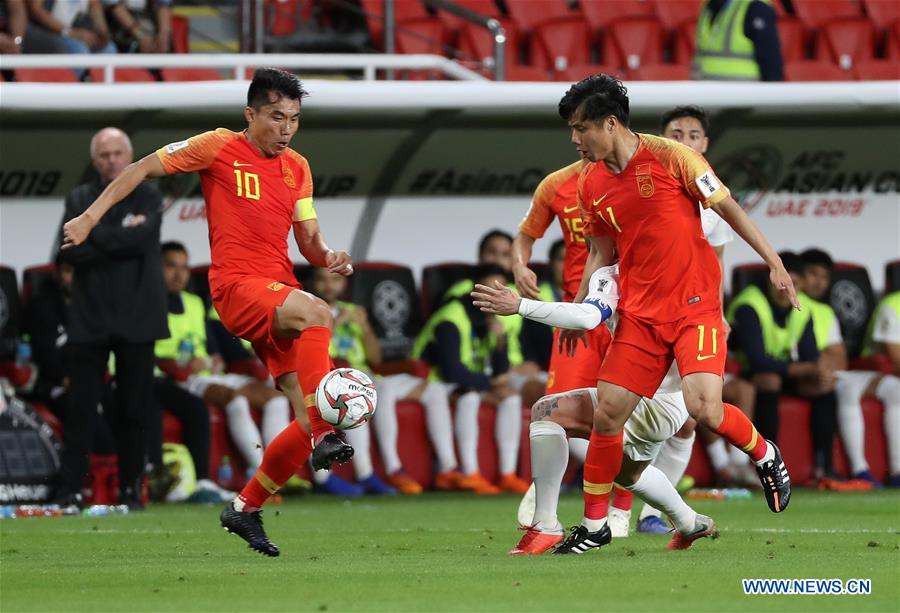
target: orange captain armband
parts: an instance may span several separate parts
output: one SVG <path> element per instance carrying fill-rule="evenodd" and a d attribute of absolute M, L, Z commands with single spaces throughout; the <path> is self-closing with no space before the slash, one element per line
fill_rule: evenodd
<path fill-rule="evenodd" d="M 317 214 L 313 204 L 313 197 L 308 197 L 299 199 L 295 202 L 293 220 L 295 222 L 300 222 L 317 219 Z"/>

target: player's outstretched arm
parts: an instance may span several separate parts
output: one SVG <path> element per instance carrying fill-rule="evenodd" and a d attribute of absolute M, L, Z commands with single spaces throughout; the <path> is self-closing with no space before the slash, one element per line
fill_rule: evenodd
<path fill-rule="evenodd" d="M 137 186 L 148 177 L 158 177 L 167 175 L 156 153 L 152 153 L 142 159 L 127 166 L 118 177 L 111 182 L 101 194 L 83 213 L 67 222 L 63 227 L 63 242 L 61 248 L 66 249 L 82 244 L 87 238 L 91 231 L 107 211 L 134 191 Z"/>
<path fill-rule="evenodd" d="M 592 276 L 598 269 L 612 265 L 614 261 L 615 246 L 614 241 L 611 237 L 601 236 L 586 236 L 590 250 L 586 262 L 579 290 L 575 297 L 574 302 L 582 302 L 589 292 L 590 286 L 590 280 Z"/>
<path fill-rule="evenodd" d="M 713 210 L 723 218 L 741 238 L 755 250 L 770 268 L 770 279 L 774 286 L 787 294 L 793 307 L 800 311 L 800 306 L 793 283 L 777 253 L 758 228 L 735 200 L 731 196 L 727 196 L 723 200 L 712 206 Z"/>
<path fill-rule="evenodd" d="M 512 270 L 516 286 L 521 295 L 530 298 L 537 298 L 540 291 L 538 287 L 536 274 L 528 266 L 532 253 L 535 240 L 534 238 L 525 234 L 520 231 L 516 236 L 513 242 L 512 249 L 513 263 Z"/>
<path fill-rule="evenodd" d="M 327 246 L 321 233 L 317 219 L 313 218 L 302 221 L 293 221 L 294 238 L 301 253 L 314 267 L 327 268 L 329 272 L 348 276 L 353 273 L 352 260 L 350 255 L 345 251 L 334 251 Z"/>

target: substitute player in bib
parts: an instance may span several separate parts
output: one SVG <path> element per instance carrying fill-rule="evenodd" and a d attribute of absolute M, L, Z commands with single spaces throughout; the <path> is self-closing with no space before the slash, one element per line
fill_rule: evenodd
<path fill-rule="evenodd" d="M 306 94 L 296 76 L 278 69 L 258 68 L 249 87 L 244 116 L 249 126 L 241 133 L 222 128 L 165 146 L 128 167 L 83 214 L 64 225 L 63 249 L 83 243 L 101 217 L 145 179 L 174 173 L 199 171 L 207 210 L 211 255 L 209 281 L 214 306 L 226 328 L 235 335 L 250 340 L 276 382 L 292 403 L 296 418 L 268 445 L 257 473 L 221 515 L 222 527 L 244 538 L 255 551 L 276 557 L 280 550 L 268 539 L 262 524 L 260 508 L 311 455 L 314 468 L 327 468 L 334 462 L 347 462 L 354 453 L 321 417 L 315 405 L 315 388 L 332 367 L 329 352 L 332 318 L 328 304 L 301 290 L 296 281 L 287 248 L 287 237 L 292 228 L 299 250 L 311 264 L 345 275 L 353 274 L 348 253 L 329 249 L 320 232 L 312 197 L 312 175 L 306 159 L 288 147 L 298 129 L 301 100 Z"/>
<path fill-rule="evenodd" d="M 591 162 L 580 175 L 577 195 L 591 248 L 576 302 L 586 297 L 591 274 L 600 267 L 612 265 L 617 252 L 621 277 L 618 329 L 599 372 L 598 399 L 584 472 L 585 513 L 581 524 L 558 549 L 571 552 L 586 542 L 601 543 L 609 533 L 607 518 L 610 493 L 622 462 L 622 427 L 642 396 L 653 396 L 674 359 L 683 378 L 682 389 L 689 415 L 741 449 L 755 461 L 771 511 L 782 512 L 790 500 L 790 481 L 776 445 L 759 437 L 751 422 L 737 408 L 722 405 L 722 384 L 726 347 L 721 321 L 720 272 L 714 253 L 703 235 L 697 201 L 719 214 L 769 265 L 772 284 L 788 294 L 793 305 L 799 307 L 792 283 L 775 251 L 720 182 L 703 157 L 684 145 L 656 136 L 634 133 L 628 128 L 629 104 L 626 88 L 619 81 L 606 75 L 593 75 L 572 86 L 559 103 L 559 113 L 572 128 L 572 142 Z M 567 332 L 568 343 L 575 338 Z"/>

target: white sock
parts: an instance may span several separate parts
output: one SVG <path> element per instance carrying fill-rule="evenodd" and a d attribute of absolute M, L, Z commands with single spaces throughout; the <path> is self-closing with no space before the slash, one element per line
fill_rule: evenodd
<path fill-rule="evenodd" d="M 840 434 L 849 463 L 852 475 L 869 469 L 864 452 L 864 423 L 861 402 L 861 396 L 864 391 L 854 378 L 838 378 L 835 388 L 838 403 L 837 414 Z"/>
<path fill-rule="evenodd" d="M 696 438 L 693 432 L 690 438 L 685 439 L 674 436 L 666 440 L 661 446 L 657 456 L 652 464 L 669 479 L 671 485 L 675 487 L 683 475 L 690 460 L 693 444 Z M 649 516 L 661 517 L 661 510 L 650 503 L 645 503 L 639 516 L 639 521 Z"/>
<path fill-rule="evenodd" d="M 535 486 L 535 511 L 532 524 L 540 523 L 542 528 L 549 531 L 561 529 L 557 514 L 558 500 L 561 483 L 568 461 L 566 435 L 565 431 L 558 423 L 547 421 L 530 423 L 530 446 L 532 465 L 532 476 Z"/>
<path fill-rule="evenodd" d="M 498 449 L 500 474 L 503 475 L 515 473 L 517 464 L 520 443 L 522 420 L 522 405 L 521 398 L 517 393 L 504 399 L 498 404 L 495 428 L 495 433 Z"/>
<path fill-rule="evenodd" d="M 723 471 L 729 466 L 730 462 L 729 454 L 723 439 L 719 438 L 710 444 L 706 446 L 706 451 L 712 466 L 715 471 Z"/>
<path fill-rule="evenodd" d="M 876 388 L 876 395 L 882 402 L 884 406 L 884 425 L 888 446 L 890 476 L 900 474 L 900 378 L 893 375 L 885 375 Z"/>
<path fill-rule="evenodd" d="M 255 468 L 261 464 L 263 455 L 262 442 L 258 428 L 252 418 L 248 399 L 243 396 L 236 396 L 224 407 L 227 418 L 227 425 L 232 439 L 239 452 L 250 467 Z"/>
<path fill-rule="evenodd" d="M 375 431 L 385 468 L 385 472 L 390 475 L 402 469 L 402 464 L 397 450 L 398 432 L 398 425 L 396 411 L 397 399 L 393 382 L 389 376 L 379 382 L 378 391 L 378 405 L 372 420 L 372 425 Z"/>
<path fill-rule="evenodd" d="M 590 519 L 584 516 L 581 521 L 581 525 L 587 528 L 591 532 L 595 532 L 601 529 L 605 525 L 607 524 L 607 516 L 600 519 Z"/>
<path fill-rule="evenodd" d="M 421 396 L 420 401 L 425 406 L 425 413 L 426 423 L 430 439 L 437 457 L 439 472 L 456 470 L 458 465 L 453 438 L 453 427 L 449 401 L 446 391 L 442 385 L 432 381 L 426 387 Z"/>
<path fill-rule="evenodd" d="M 570 438 L 568 442 L 569 448 L 569 453 L 572 458 L 577 460 L 580 464 L 584 464 L 586 457 L 589 444 L 589 440 L 577 438 Z"/>
<path fill-rule="evenodd" d="M 766 451 L 764 455 L 760 460 L 755 462 L 755 466 L 761 466 L 765 463 L 774 460 L 774 449 L 772 445 L 767 442 Z"/>
<path fill-rule="evenodd" d="M 739 448 L 729 444 L 726 444 L 726 448 L 728 452 L 731 466 L 742 466 L 748 464 L 748 457 L 746 453 Z"/>
<path fill-rule="evenodd" d="M 267 447 L 272 440 L 285 428 L 289 425 L 292 418 L 292 411 L 289 400 L 286 396 L 277 396 L 265 403 L 262 408 L 262 418 L 261 429 L 263 444 Z"/>
<path fill-rule="evenodd" d="M 460 460 L 463 473 L 467 475 L 479 472 L 477 456 L 478 437 L 479 433 L 478 414 L 481 402 L 481 398 L 478 392 L 472 391 L 460 396 L 456 404 L 455 427 Z"/>
<path fill-rule="evenodd" d="M 356 428 L 344 431 L 347 443 L 354 447 L 353 466 L 357 480 L 363 480 L 371 476 L 374 471 L 371 457 L 370 444 L 370 432 L 369 425 L 366 423 Z"/>
<path fill-rule="evenodd" d="M 320 485 L 327 481 L 331 474 L 331 469 L 324 469 L 320 470 L 312 470 L 312 478 L 315 484 Z"/>
<path fill-rule="evenodd" d="M 684 533 L 693 530 L 696 517 L 696 512 L 688 506 L 678 494 L 667 476 L 655 466 L 651 465 L 646 467 L 637 482 L 626 488 L 647 502 L 657 506 L 669 516 L 678 531 Z"/>

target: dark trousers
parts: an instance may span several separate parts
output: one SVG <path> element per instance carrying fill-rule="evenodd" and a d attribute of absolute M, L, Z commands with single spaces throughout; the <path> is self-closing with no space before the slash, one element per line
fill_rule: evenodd
<path fill-rule="evenodd" d="M 148 435 L 149 462 L 157 466 L 162 466 L 162 446 L 163 442 L 162 411 L 167 411 L 175 416 L 182 424 L 184 445 L 188 448 L 193 460 L 197 479 L 209 478 L 210 425 L 208 408 L 201 398 L 187 391 L 168 378 L 154 378 L 154 394 L 155 398 L 152 423 Z"/>
<path fill-rule="evenodd" d="M 70 344 L 67 356 L 67 370 L 70 381 L 69 398 L 65 422 L 65 443 L 60 474 L 60 488 L 67 493 L 81 491 L 88 468 L 88 455 L 91 450 L 99 416 L 97 409 L 106 389 L 105 378 L 110 350 L 116 357 L 114 402 L 109 403 L 111 410 L 108 415 L 116 438 L 119 458 L 119 480 L 121 489 L 132 488 L 136 491 L 146 463 L 146 430 L 150 413 L 154 363 L 153 343 L 119 343 L 110 345 Z"/>

